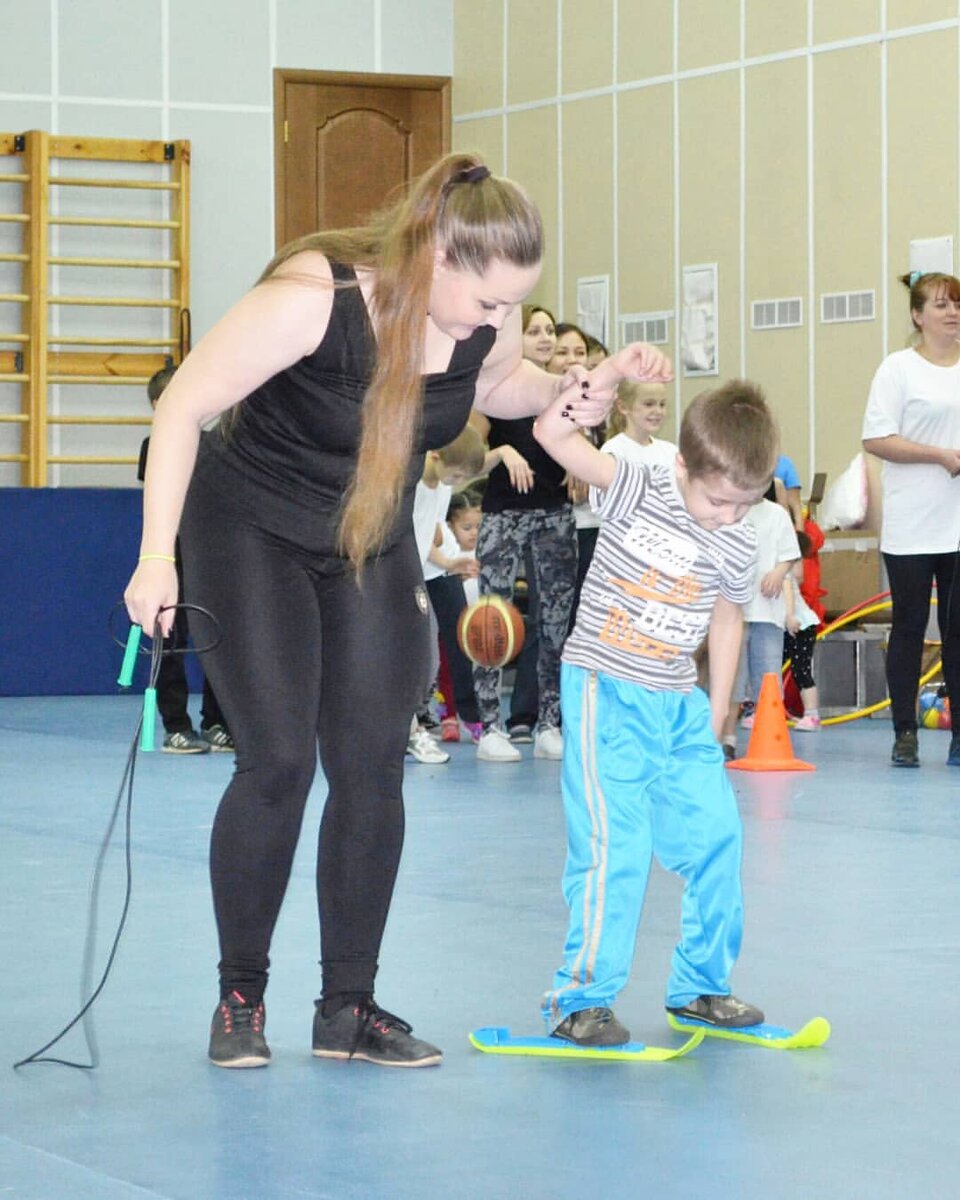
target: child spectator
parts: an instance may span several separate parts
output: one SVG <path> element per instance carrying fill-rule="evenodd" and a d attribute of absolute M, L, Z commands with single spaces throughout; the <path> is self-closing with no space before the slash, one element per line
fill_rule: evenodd
<path fill-rule="evenodd" d="M 204 677 L 202 698 L 200 734 L 195 731 L 188 710 L 189 692 L 183 653 L 189 638 L 187 617 L 184 609 L 178 608 L 170 636 L 164 640 L 164 653 L 161 659 L 156 685 L 157 706 L 165 731 L 162 747 L 163 752 L 181 754 L 202 754 L 210 751 L 233 752 L 235 748 L 227 723 L 209 681 Z M 148 382 L 147 391 L 151 406 L 155 406 L 177 369 L 171 365 L 155 373 Z M 140 482 L 144 482 L 150 441 L 148 436 L 141 445 L 137 477 Z M 178 603 L 183 604 L 183 568 L 178 538 L 174 550 L 179 588 Z"/>
<path fill-rule="evenodd" d="M 668 440 L 655 437 L 662 425 L 666 414 L 667 392 L 664 383 L 624 380 L 618 385 L 616 402 L 608 423 L 609 437 L 601 447 L 603 451 L 628 460 L 653 465 L 659 463 L 672 468 L 676 461 L 677 446 Z"/>
<path fill-rule="evenodd" d="M 794 730 L 802 732 L 817 732 L 821 726 L 818 695 L 812 668 L 813 655 L 820 618 L 806 601 L 798 576 L 802 578 L 807 557 L 812 551 L 812 544 L 805 532 L 797 532 L 797 538 L 803 558 L 785 578 L 785 589 L 792 597 L 792 605 L 789 600 L 783 651 L 784 661 L 790 660 L 792 674 L 803 706 L 803 714 L 793 725 Z"/>
<path fill-rule="evenodd" d="M 474 689 L 472 665 L 460 648 L 457 637 L 457 624 L 463 608 L 479 599 L 479 565 L 476 559 L 476 542 L 482 516 L 480 495 L 468 489 L 452 495 L 443 530 L 443 541 L 439 552 L 450 562 L 446 572 L 426 578 L 427 588 L 440 631 L 440 663 L 439 686 L 443 707 L 440 723 L 442 741 L 460 741 L 460 719 L 475 743 L 483 733 Z"/>
<path fill-rule="evenodd" d="M 774 500 L 775 490 L 772 484 L 765 497 L 749 510 L 746 519 L 755 531 L 758 549 L 752 594 L 744 608 L 744 638 L 733 694 L 737 700 L 746 700 L 741 726 L 749 730 L 753 725 L 753 712 L 764 674 L 772 673 L 781 678 L 784 637 L 788 619 L 793 617 L 793 591 L 784 587 L 784 579 L 801 557 L 795 531 L 786 508 Z M 733 757 L 737 704 L 731 707 L 724 725 L 723 740 L 725 756 Z"/>
<path fill-rule="evenodd" d="M 616 1045 L 630 1038 L 610 1007 L 628 979 L 652 854 L 686 880 L 679 941 L 666 994 L 667 1010 L 710 1025 L 747 1026 L 763 1021 L 760 1010 L 730 995 L 729 977 L 742 941 L 742 901 L 739 876 L 742 828 L 718 741 L 737 661 L 744 605 L 751 595 L 757 536 L 743 518 L 769 485 L 776 456 L 777 431 L 758 387 L 740 380 L 695 398 L 682 420 L 679 452 L 673 467 L 640 465 L 595 450 L 569 418 L 567 388 L 538 420 L 535 433 L 545 449 L 574 475 L 591 483 L 603 522 L 573 633 L 564 646 L 561 689 L 564 738 L 562 785 L 569 840 L 563 890 L 570 912 L 563 964 L 543 1002 L 543 1013 L 554 1036 L 583 1045 Z M 668 381 L 670 365 L 653 347 L 635 347 L 626 374 Z M 713 690 L 710 700 L 697 686 L 693 654 L 706 633 L 710 641 Z"/>
<path fill-rule="evenodd" d="M 426 580 L 440 576 L 449 571 L 469 574 L 477 571 L 475 559 L 460 555 L 451 560 L 442 552 L 443 529 L 453 487 L 462 485 L 483 471 L 485 449 L 480 435 L 472 425 L 467 425 L 453 442 L 437 450 L 427 452 L 422 476 L 416 487 L 413 515 L 414 531 Z M 428 685 L 412 723 L 406 752 L 420 762 L 436 764 L 448 762 L 450 755 L 437 746 L 429 731 L 440 726 L 430 711 L 439 662 L 438 623 L 424 587 L 422 601 L 430 614 L 432 655 Z"/>

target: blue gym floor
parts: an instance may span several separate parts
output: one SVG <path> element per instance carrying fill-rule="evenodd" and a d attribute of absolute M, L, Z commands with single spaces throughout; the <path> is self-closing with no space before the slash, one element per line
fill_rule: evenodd
<path fill-rule="evenodd" d="M 793 739 L 817 773 L 733 775 L 745 824 L 746 936 L 733 987 L 782 1025 L 798 1025 L 820 1013 L 832 1021 L 833 1037 L 823 1049 L 783 1053 L 709 1039 L 685 1059 L 659 1065 L 482 1057 L 466 1042 L 469 1029 L 490 1023 L 538 1033 L 537 1004 L 557 962 L 566 923 L 559 882 L 564 850 L 557 764 L 526 757 L 521 764 L 478 764 L 471 744 L 454 746 L 450 765 L 407 767 L 408 838 L 379 977 L 378 999 L 446 1050 L 443 1067 L 412 1072 L 317 1060 L 310 1055 L 312 1000 L 319 990 L 312 856 L 323 788 L 316 786 L 274 947 L 267 1030 L 275 1059 L 267 1070 L 222 1071 L 206 1062 L 207 1027 L 216 998 L 216 949 L 206 875 L 207 838 L 215 806 L 232 768 L 232 756 L 141 755 L 134 788 L 131 914 L 110 979 L 93 1013 L 101 1065 L 91 1073 L 50 1065 L 9 1068 L 52 1036 L 77 1011 L 90 880 L 137 716 L 136 698 L 0 699 L 0 811 L 3 911 L 0 952 L 6 964 L 0 1099 L 0 1199 L 31 1200 L 382 1198 L 386 1200 L 566 1200 L 573 1197 L 741 1200 L 893 1200 L 958 1195 L 960 1056 L 953 1028 L 960 989 L 960 771 L 944 767 L 948 734 L 922 730 L 920 771 L 891 770 L 889 722 L 864 720 Z M 638 1040 L 675 1045 L 660 1005 L 678 920 L 679 882 L 655 869 L 639 936 L 633 980 L 616 1007 Z M 105 863 L 97 953 L 102 964 L 123 900 L 122 840 Z M 76 1028 L 53 1053 L 84 1059 L 83 1034 Z"/>

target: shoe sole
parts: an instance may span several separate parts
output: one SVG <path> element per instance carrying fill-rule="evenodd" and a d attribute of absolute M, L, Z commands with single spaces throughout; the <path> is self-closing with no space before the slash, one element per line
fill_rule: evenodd
<path fill-rule="evenodd" d="M 534 758 L 556 761 L 562 761 L 563 756 L 562 753 L 556 754 L 535 749 L 533 755 Z"/>
<path fill-rule="evenodd" d="M 509 763 L 522 761 L 522 757 L 519 753 L 515 756 L 497 756 L 484 754 L 478 751 L 477 758 L 480 761 L 499 763 Z"/>
<path fill-rule="evenodd" d="M 624 1039 L 616 1041 L 609 1041 L 578 1039 L 571 1037 L 565 1037 L 555 1033 L 550 1035 L 555 1041 L 575 1046 L 594 1048 L 603 1048 L 612 1049 L 612 1048 L 629 1044 L 630 1040 L 629 1032 Z"/>
<path fill-rule="evenodd" d="M 211 751 L 212 747 L 183 749 L 165 746 L 161 748 L 164 753 L 168 753 L 182 755 L 189 755 L 204 754 Z"/>
<path fill-rule="evenodd" d="M 227 1061 L 219 1061 L 209 1057 L 210 1063 L 217 1067 L 230 1069 L 234 1068 L 243 1069 L 264 1067 L 270 1064 L 270 1057 L 255 1056 L 251 1055 L 240 1058 L 234 1059 Z"/>
<path fill-rule="evenodd" d="M 411 1061 L 402 1061 L 386 1060 L 373 1057 L 362 1052 L 358 1052 L 352 1055 L 344 1051 L 335 1051 L 319 1050 L 314 1048 L 312 1054 L 316 1057 L 343 1060 L 362 1060 L 378 1066 L 406 1068 L 418 1068 L 438 1065 L 442 1064 L 442 1053 Z"/>
<path fill-rule="evenodd" d="M 668 1008 L 666 1012 L 686 1022 L 694 1022 L 707 1027 L 721 1029 L 749 1029 L 764 1024 L 765 1018 L 762 1014 L 759 1020 L 746 1023 L 727 1022 L 712 1020 L 699 1014 L 695 1014 L 682 1010 Z"/>

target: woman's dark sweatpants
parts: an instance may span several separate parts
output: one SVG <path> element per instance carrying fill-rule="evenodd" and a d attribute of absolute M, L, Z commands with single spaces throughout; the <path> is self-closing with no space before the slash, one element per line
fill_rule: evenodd
<path fill-rule="evenodd" d="M 203 659 L 237 746 L 236 772 L 220 803 L 212 831 L 210 867 L 221 954 L 221 995 L 235 989 L 255 1004 L 266 986 L 271 938 L 284 895 L 319 752 L 328 790 L 319 833 L 317 872 L 324 994 L 371 992 L 401 851 L 404 826 L 402 787 L 405 749 L 414 708 L 427 683 L 430 643 L 426 593 L 413 533 L 365 568 L 361 588 L 342 560 L 317 556 L 238 520 L 194 484 L 181 527 L 186 583 L 191 602 L 211 610 L 223 628 L 223 642 Z M 200 645 L 208 635 L 198 627 L 194 636 Z"/>

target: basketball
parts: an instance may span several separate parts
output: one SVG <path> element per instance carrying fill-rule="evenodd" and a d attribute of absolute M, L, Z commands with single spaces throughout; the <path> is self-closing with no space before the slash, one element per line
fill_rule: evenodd
<path fill-rule="evenodd" d="M 511 602 L 497 595 L 485 595 L 462 611 L 458 621 L 457 634 L 459 645 L 465 655 L 477 665 L 491 668 L 500 667 L 511 661 L 520 652 L 524 639 L 524 627 L 522 615 Z"/>

